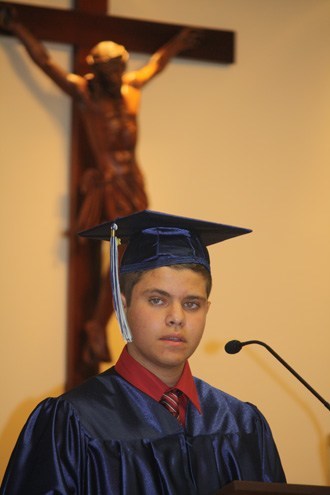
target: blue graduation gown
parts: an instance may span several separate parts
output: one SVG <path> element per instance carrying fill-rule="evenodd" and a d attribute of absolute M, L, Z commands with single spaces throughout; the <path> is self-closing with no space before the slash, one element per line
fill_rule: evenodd
<path fill-rule="evenodd" d="M 113 367 L 105 372 L 88 380 L 83 384 L 57 398 L 49 398 L 40 403 L 32 413 L 20 435 L 7 468 L 1 491 L 3 495 L 40 494 L 137 495 L 210 495 L 232 480 L 242 480 L 283 482 L 285 478 L 275 444 L 267 422 L 255 406 L 242 402 L 195 377 L 203 412 L 201 416 L 193 405 L 188 405 L 185 430 L 163 406 L 130 384 L 117 374 Z"/>

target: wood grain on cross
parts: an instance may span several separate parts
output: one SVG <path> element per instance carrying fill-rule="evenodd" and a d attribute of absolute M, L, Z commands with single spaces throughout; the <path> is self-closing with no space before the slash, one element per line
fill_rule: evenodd
<path fill-rule="evenodd" d="M 72 72 L 79 73 L 89 72 L 84 59 L 92 46 L 101 41 L 110 39 L 125 46 L 128 51 L 152 54 L 182 29 L 182 25 L 136 20 L 106 15 L 108 8 L 108 0 L 76 0 L 74 10 L 57 9 L 5 2 L 0 4 L 14 6 L 21 20 L 34 34 L 37 38 L 48 41 L 70 44 L 74 46 L 74 58 Z M 98 364 L 88 366 L 83 362 L 82 355 L 84 332 L 83 334 L 84 323 L 90 318 L 96 303 L 100 281 L 100 251 L 97 243 L 80 244 L 76 235 L 71 235 L 69 239 L 69 273 L 66 389 L 71 388 L 90 376 L 98 372 Z M 94 162 L 76 106 L 73 104 L 71 147 L 70 214 L 70 232 L 75 224 L 82 200 L 79 190 L 80 180 L 85 169 Z M 179 54 L 178 57 L 221 63 L 234 63 L 234 33 L 230 31 L 200 28 L 202 35 L 201 42 L 193 48 Z M 5 32 L 0 34 L 10 34 Z"/>

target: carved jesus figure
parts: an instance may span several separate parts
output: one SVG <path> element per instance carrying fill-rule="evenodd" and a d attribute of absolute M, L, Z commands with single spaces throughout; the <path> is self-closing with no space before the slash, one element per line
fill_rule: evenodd
<path fill-rule="evenodd" d="M 83 174 L 81 188 L 84 199 L 77 221 L 76 230 L 82 230 L 105 220 L 111 219 L 145 209 L 148 204 L 143 178 L 136 159 L 137 129 L 137 117 L 139 109 L 142 88 L 166 67 L 171 58 L 180 52 L 194 46 L 196 39 L 196 32 L 192 29 L 183 29 L 151 57 L 146 65 L 136 71 L 126 72 L 126 67 L 129 55 L 124 47 L 111 41 L 101 41 L 89 53 L 86 60 L 91 71 L 83 76 L 67 72 L 54 61 L 43 44 L 20 21 L 14 9 L 0 6 L 0 27 L 11 32 L 22 42 L 31 58 L 63 91 L 77 102 L 93 154 L 94 163 Z M 99 295 L 92 319 L 86 322 L 84 330 L 86 337 L 86 344 L 83 355 L 84 361 L 88 364 L 110 360 L 110 353 L 107 345 L 106 332 L 107 323 L 113 311 L 108 276 L 104 276 Z"/>

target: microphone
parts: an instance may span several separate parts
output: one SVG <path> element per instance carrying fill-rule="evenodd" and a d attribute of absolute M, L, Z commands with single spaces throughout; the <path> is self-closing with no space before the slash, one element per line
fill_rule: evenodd
<path fill-rule="evenodd" d="M 330 403 L 328 402 L 299 375 L 289 364 L 284 361 L 284 359 L 279 356 L 270 346 L 263 342 L 258 340 L 251 340 L 243 342 L 236 340 L 232 340 L 227 342 L 225 346 L 225 351 L 230 354 L 234 354 L 239 353 L 243 346 L 252 344 L 256 344 L 260 345 L 264 347 L 285 367 L 322 403 L 330 411 Z"/>

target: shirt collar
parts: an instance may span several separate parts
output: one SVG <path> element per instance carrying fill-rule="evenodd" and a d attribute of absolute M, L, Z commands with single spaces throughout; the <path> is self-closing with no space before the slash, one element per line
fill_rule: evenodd
<path fill-rule="evenodd" d="M 115 370 L 126 380 L 131 384 L 154 399 L 159 402 L 163 394 L 171 388 L 176 388 L 183 392 L 187 398 L 191 401 L 201 414 L 201 408 L 196 386 L 192 375 L 188 361 L 186 362 L 181 376 L 175 387 L 169 387 L 156 376 L 135 360 L 127 351 L 127 346 L 125 346 L 115 366 Z"/>

